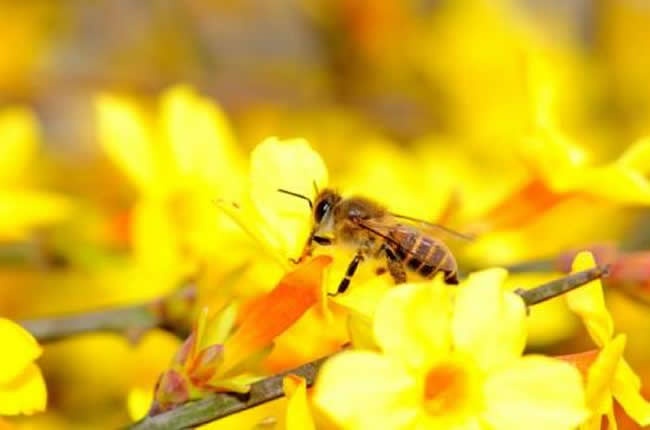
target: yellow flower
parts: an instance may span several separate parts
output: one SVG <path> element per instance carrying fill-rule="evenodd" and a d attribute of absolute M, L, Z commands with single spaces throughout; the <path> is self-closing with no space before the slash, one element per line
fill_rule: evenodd
<path fill-rule="evenodd" d="M 100 140 L 106 153 L 123 171 L 138 191 L 139 197 L 133 210 L 133 244 L 136 261 L 146 270 L 148 285 L 170 285 L 189 269 L 187 261 L 214 261 L 223 274 L 247 262 L 261 263 L 248 269 L 249 277 L 271 287 L 290 266 L 289 258 L 299 255 L 310 229 L 309 209 L 305 202 L 277 192 L 278 187 L 311 196 L 314 192 L 314 183 L 323 188 L 327 183 L 327 171 L 321 157 L 302 139 L 283 140 L 268 138 L 251 152 L 249 173 L 246 169 L 245 158 L 237 146 L 225 115 L 216 105 L 186 86 L 175 86 L 162 94 L 157 118 L 149 115 L 127 99 L 105 94 L 96 99 Z M 276 264 L 268 264 L 269 256 Z M 260 259 L 260 248 L 265 251 Z"/>
<path fill-rule="evenodd" d="M 242 239 L 241 231 L 225 216 L 218 211 L 214 203 L 217 198 L 232 198 L 240 194 L 244 176 L 244 161 L 237 148 L 224 113 L 215 105 L 186 86 L 175 86 L 161 95 L 158 116 L 149 115 L 128 99 L 107 94 L 100 95 L 96 102 L 99 140 L 106 153 L 131 181 L 138 193 L 138 199 L 133 209 L 133 231 L 132 244 L 136 262 L 144 272 L 145 285 L 151 285 L 158 293 L 173 286 L 198 260 L 208 258 L 219 260 L 226 272 L 236 264 L 241 264 L 241 252 L 234 252 L 239 246 L 225 247 L 224 243 Z"/>
<path fill-rule="evenodd" d="M 640 395 L 641 381 L 622 356 L 626 339 L 624 334 L 614 335 L 613 321 L 605 305 L 601 281 L 596 280 L 567 294 L 566 298 L 570 309 L 580 316 L 595 344 L 601 349 L 595 361 L 588 370 L 586 385 L 586 399 L 589 407 L 595 414 L 582 428 L 586 429 L 600 429 L 601 415 L 607 415 L 610 427 L 616 429 L 616 424 L 613 412 L 613 398 L 617 401 L 631 418 L 642 426 L 650 425 L 650 403 Z M 585 270 L 596 266 L 592 253 L 582 252 L 576 256 L 572 268 L 573 272 Z"/>
<path fill-rule="evenodd" d="M 283 141 L 272 137 L 266 139 L 252 150 L 250 161 L 250 176 L 248 189 L 233 206 L 223 201 L 222 206 L 265 251 L 284 267 L 288 267 L 289 259 L 299 257 L 308 237 L 311 227 L 311 217 L 309 207 L 306 201 L 278 192 L 279 188 L 303 195 L 313 200 L 315 196 L 315 188 L 322 189 L 327 186 L 328 178 L 327 169 L 319 154 L 314 151 L 304 139 L 292 139 Z"/>
<path fill-rule="evenodd" d="M 477 231 L 485 231 L 478 240 L 467 247 L 467 258 L 487 264 L 508 264 L 523 260 L 548 256 L 569 248 L 574 248 L 587 241 L 595 241 L 606 239 L 601 227 L 604 218 L 610 220 L 608 234 L 618 234 L 634 219 L 620 215 L 626 206 L 650 204 L 650 183 L 645 176 L 650 166 L 650 139 L 643 139 L 635 142 L 617 161 L 596 167 L 587 163 L 579 150 L 559 138 L 546 136 L 542 141 L 531 140 L 520 149 L 534 167 L 531 178 L 481 217 L 481 221 L 472 226 Z M 551 136 L 560 132 L 554 129 L 543 129 Z M 542 243 L 537 239 L 542 236 L 553 238 Z"/>
<path fill-rule="evenodd" d="M 484 265 L 509 264 L 524 260 L 549 256 L 566 249 L 582 245 L 586 241 L 599 241 L 621 233 L 634 218 L 620 215 L 625 206 L 650 205 L 650 183 L 646 177 L 650 166 L 650 139 L 642 138 L 633 143 L 614 161 L 603 163 L 598 160 L 595 145 L 581 145 L 558 125 L 561 114 L 561 86 L 557 81 L 557 67 L 542 55 L 531 53 L 526 59 L 526 85 L 529 101 L 522 111 L 528 112 L 528 127 L 519 133 L 521 137 L 512 140 L 517 144 L 503 151 L 504 168 L 512 179 L 509 193 L 482 213 L 471 211 L 472 207 L 484 205 L 468 205 L 465 216 L 474 214 L 474 219 L 466 218 L 470 229 L 482 236 L 467 248 L 466 257 L 475 264 L 479 262 Z M 485 199 L 470 191 L 464 193 L 467 199 L 472 196 L 479 201 Z M 603 234 L 601 226 L 604 219 L 608 220 L 609 231 Z M 511 167 L 511 156 L 516 154 L 518 166 Z M 539 237 L 547 237 L 553 240 L 539 241 Z M 521 175 L 521 166 L 525 166 L 526 174 Z"/>
<path fill-rule="evenodd" d="M 306 381 L 302 378 L 291 374 L 284 377 L 283 382 L 284 391 L 287 398 L 287 406 L 285 426 L 286 430 L 315 430 L 315 426 L 308 403 L 306 388 Z"/>
<path fill-rule="evenodd" d="M 49 193 L 32 190 L 28 186 L 31 174 L 27 172 L 27 168 L 34 157 L 38 148 L 39 130 L 37 121 L 33 113 L 23 108 L 16 107 L 0 110 L 0 239 L 19 240 L 25 238 L 31 229 L 60 221 L 68 215 L 70 210 L 69 204 L 64 198 Z"/>
<path fill-rule="evenodd" d="M 328 361 L 321 370 L 315 389 L 314 402 L 332 419 L 347 429 L 404 429 L 408 428 L 461 429 L 497 428 L 502 429 L 570 429 L 581 423 L 587 415 L 579 372 L 569 365 L 544 356 L 522 356 L 526 338 L 524 304 L 520 297 L 502 289 L 506 272 L 499 268 L 472 274 L 459 288 L 454 302 L 449 288 L 439 279 L 426 283 L 403 285 L 388 292 L 377 307 L 374 323 L 374 335 L 382 353 L 363 351 L 344 352 Z"/>
<path fill-rule="evenodd" d="M 596 166 L 589 164 L 585 152 L 572 142 L 551 124 L 542 124 L 540 128 L 539 134 L 522 146 L 522 152 L 536 167 L 542 178 L 552 191 L 558 194 L 581 193 L 621 204 L 629 204 L 646 205 L 650 204 L 650 183 L 645 175 L 650 168 L 650 138 L 645 138 L 633 143 L 617 160 L 607 164 Z"/>
<path fill-rule="evenodd" d="M 258 243 L 267 256 L 271 256 L 277 267 L 286 271 L 290 268 L 289 260 L 299 258 L 305 245 L 313 224 L 313 217 L 308 204 L 305 200 L 278 192 L 279 188 L 306 196 L 314 201 L 317 190 L 321 190 L 328 186 L 328 170 L 319 154 L 312 149 L 308 142 L 303 139 L 293 139 L 282 141 L 272 136 L 262 142 L 251 152 L 249 189 L 235 205 L 221 202 L 220 206 Z M 354 251 L 340 247 L 320 247 L 315 250 L 314 254 L 325 254 L 334 256 L 334 262 L 327 272 L 327 277 L 324 283 L 324 290 L 335 291 L 346 270 Z M 356 288 L 366 279 L 375 277 L 373 264 L 369 263 L 361 266 L 355 278 Z M 273 273 L 272 279 L 277 277 L 267 265 L 258 265 L 257 277 L 269 278 L 269 273 Z M 358 303 L 359 299 L 352 294 L 335 299 L 344 303 Z M 391 282 L 387 276 L 380 278 L 384 287 Z M 257 252 L 255 260 L 263 262 Z"/>
<path fill-rule="evenodd" d="M 252 306 L 234 332 L 236 312 L 232 305 L 223 309 L 212 319 L 208 321 L 207 308 L 201 313 L 194 329 L 178 351 L 169 370 L 163 373 L 157 385 L 153 410 L 158 411 L 167 410 L 190 399 L 199 397 L 207 392 L 226 391 L 247 392 L 257 376 L 252 374 L 252 368 L 257 367 L 262 359 L 266 357 L 275 338 L 292 326 L 302 315 L 320 299 L 322 275 L 325 267 L 331 263 L 331 257 L 319 256 L 299 266 L 293 271 L 284 276 L 277 286 Z"/>
<path fill-rule="evenodd" d="M 0 415 L 31 414 L 45 410 L 47 398 L 45 383 L 40 370 L 34 362 L 41 354 L 42 350 L 33 337 L 21 327 L 8 319 L 0 318 L 0 340 L 3 346 L 3 353 L 0 362 Z"/>

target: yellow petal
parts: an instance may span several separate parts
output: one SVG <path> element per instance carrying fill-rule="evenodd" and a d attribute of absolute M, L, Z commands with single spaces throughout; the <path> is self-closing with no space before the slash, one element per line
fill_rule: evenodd
<path fill-rule="evenodd" d="M 133 220 L 133 247 L 136 260 L 144 272 L 144 276 L 149 276 L 147 284 L 151 293 L 164 293 L 170 287 L 181 274 L 183 263 L 187 263 L 187 259 L 183 257 L 181 250 L 180 233 L 165 203 L 157 199 L 147 198 L 140 200 L 134 209 Z"/>
<path fill-rule="evenodd" d="M 520 357 L 523 352 L 526 342 L 526 313 L 525 306 L 521 297 L 513 293 L 503 291 L 502 285 L 508 273 L 502 269 L 491 269 L 471 274 L 458 290 L 452 323 L 454 343 L 456 350 L 473 355 L 481 368 L 487 371 L 495 366 L 504 365 Z"/>
<path fill-rule="evenodd" d="M 528 356 L 512 363 L 502 370 L 489 375 L 484 388 L 487 409 L 483 417 L 493 428 L 503 430 L 513 430 L 525 428 L 531 430 L 539 430 L 552 429 L 556 430 L 573 429 L 585 420 L 589 413 L 585 406 L 581 377 L 578 371 L 569 364 L 541 356 Z"/>
<path fill-rule="evenodd" d="M 154 189 L 158 172 L 153 151 L 153 139 L 146 120 L 142 113 L 138 111 L 136 106 L 124 99 L 106 94 L 102 94 L 96 98 L 96 106 L 99 140 L 104 150 L 113 162 L 117 164 L 130 179 L 136 187 L 143 191 Z"/>
<path fill-rule="evenodd" d="M 616 369 L 612 390 L 613 395 L 628 415 L 641 426 L 645 426 L 650 425 L 650 402 L 643 398 L 639 392 L 640 388 L 639 379 L 623 358 L 619 363 Z"/>
<path fill-rule="evenodd" d="M 211 186 L 214 191 L 219 193 L 218 198 L 230 200 L 238 198 L 241 194 L 245 170 L 244 160 L 237 146 L 225 114 L 212 100 L 198 96 L 190 86 L 178 85 L 166 91 L 162 96 L 161 107 L 160 126 L 165 133 L 181 177 L 198 180 Z"/>
<path fill-rule="evenodd" d="M 195 337 L 194 341 L 190 355 L 195 358 L 201 350 L 211 345 L 208 343 L 205 335 L 208 322 L 208 315 L 209 311 L 208 307 L 202 307 L 198 314 L 193 330 Z"/>
<path fill-rule="evenodd" d="M 201 342 L 203 346 L 218 344 L 223 344 L 228 336 L 231 334 L 235 325 L 237 316 L 238 308 L 234 303 L 231 303 L 226 306 L 217 313 L 207 326 L 205 335 Z"/>
<path fill-rule="evenodd" d="M 39 128 L 37 120 L 32 112 L 27 109 L 15 107 L 5 109 L 0 112 L 0 152 L 0 184 L 8 184 L 18 179 L 20 175 L 24 173 L 28 162 L 30 161 L 36 149 L 39 136 Z"/>
<path fill-rule="evenodd" d="M 457 430 L 483 430 L 486 428 L 481 424 L 480 420 L 475 417 L 468 417 L 468 419 L 459 423 L 447 422 L 441 424 L 440 420 L 428 414 L 424 413 L 419 415 L 414 430 L 429 430 L 434 429 Z"/>
<path fill-rule="evenodd" d="M 571 187 L 567 182 L 567 177 L 581 168 L 585 160 L 584 150 L 578 146 L 559 131 L 555 125 L 547 122 L 546 124 L 539 124 L 536 130 L 536 135 L 525 140 L 520 149 L 520 153 L 532 164 L 554 191 L 562 192 L 569 191 Z"/>
<path fill-rule="evenodd" d="M 306 388 L 306 384 L 303 378 L 293 375 L 288 375 L 283 380 L 284 390 L 285 394 L 288 398 L 287 404 L 286 423 L 286 430 L 316 430 L 307 401 Z"/>
<path fill-rule="evenodd" d="M 304 139 L 281 141 L 276 138 L 268 138 L 256 147 L 251 154 L 251 200 L 267 225 L 273 229 L 282 252 L 289 257 L 299 257 L 311 227 L 310 209 L 306 201 L 278 192 L 279 188 L 304 195 L 313 200 L 315 197 L 314 182 L 320 190 L 327 185 L 328 175 L 326 167 L 319 154 L 314 151 Z"/>
<path fill-rule="evenodd" d="M 347 319 L 347 325 L 350 341 L 355 349 L 378 350 L 379 349 L 374 337 L 372 321 L 364 315 L 354 312 L 350 312 Z"/>
<path fill-rule="evenodd" d="M 372 352 L 350 351 L 335 356 L 326 362 L 320 370 L 314 390 L 313 403 L 332 420 L 346 429 L 363 429 L 390 430 L 406 428 L 416 417 L 420 399 L 413 376 L 409 374 L 400 362 Z"/>
<path fill-rule="evenodd" d="M 650 200 L 650 184 L 645 176 L 650 166 L 650 141 L 646 138 L 632 145 L 628 149 L 616 162 L 599 166 L 576 166 L 570 169 L 561 169 L 559 174 L 555 163 L 550 163 L 551 175 L 550 181 L 555 191 L 561 192 L 580 191 L 617 202 L 640 204 L 648 204 Z"/>
<path fill-rule="evenodd" d="M 3 352 L 0 358 L 0 385 L 7 384 L 23 373 L 28 366 L 41 355 L 42 351 L 40 347 L 32 335 L 16 323 L 4 318 L 0 318 L 0 340 L 3 346 Z"/>
<path fill-rule="evenodd" d="M 616 163 L 627 169 L 638 171 L 639 173 L 646 174 L 650 172 L 650 137 L 644 137 L 633 144 L 623 153 Z"/>
<path fill-rule="evenodd" d="M 618 427 L 616 419 L 613 408 L 613 405 L 607 413 L 608 426 L 608 430 L 618 430 Z M 600 429 L 602 424 L 602 419 L 601 421 L 597 423 L 598 427 L 594 426 L 594 430 L 598 430 Z"/>
<path fill-rule="evenodd" d="M 130 390 L 127 397 L 127 408 L 130 418 L 134 421 L 140 420 L 146 416 L 150 408 L 153 401 L 153 390 L 151 387 L 146 389 L 137 387 Z"/>
<path fill-rule="evenodd" d="M 593 364 L 589 368 L 587 376 L 586 389 L 585 393 L 587 405 L 592 411 L 600 416 L 607 413 L 612 406 L 612 388 L 617 368 L 622 359 L 623 351 L 625 347 L 625 335 L 619 335 L 601 350 Z"/>
<path fill-rule="evenodd" d="M 281 248 L 280 236 L 275 233 L 271 227 L 266 225 L 262 217 L 254 210 L 253 205 L 249 198 L 244 197 L 244 201 L 240 204 L 218 200 L 216 202 L 218 208 L 222 210 L 224 214 L 238 226 L 249 238 L 265 252 L 267 256 L 271 257 L 277 265 L 283 269 L 283 272 L 290 270 L 290 266 L 288 257 Z"/>
<path fill-rule="evenodd" d="M 0 238 L 20 239 L 29 234 L 31 229 L 56 223 L 65 219 L 71 214 L 71 206 L 69 201 L 64 197 L 44 192 L 21 190 L 0 190 L 0 234 Z"/>
<path fill-rule="evenodd" d="M 563 189 L 557 191 L 583 191 L 592 195 L 616 202 L 631 204 L 639 204 L 646 205 L 650 203 L 650 184 L 645 176 L 636 170 L 628 169 L 621 165 L 613 164 L 606 166 L 581 169 L 566 175 L 565 182 L 562 186 Z"/>
<path fill-rule="evenodd" d="M 536 139 L 531 139 L 524 148 L 528 150 L 527 156 L 534 163 L 552 189 L 559 193 L 563 193 L 576 191 L 583 192 L 617 202 L 637 204 L 650 204 L 650 184 L 644 175 L 648 167 L 647 159 L 649 150 L 643 140 L 635 145 L 616 162 L 599 166 L 585 166 L 586 155 L 584 151 L 564 136 L 554 126 L 543 126 L 538 129 L 538 135 Z M 530 152 L 535 147 L 536 151 Z"/>
<path fill-rule="evenodd" d="M 637 390 L 641 390 L 641 379 L 634 371 L 630 366 L 624 358 L 620 363 L 616 371 L 617 375 L 617 379 L 625 381 L 627 385 Z M 620 336 L 625 336 L 621 334 Z"/>
<path fill-rule="evenodd" d="M 375 339 L 387 355 L 402 360 L 414 369 L 424 369 L 442 355 L 448 353 L 451 347 L 451 338 L 450 334 L 452 306 L 447 287 L 439 277 L 432 281 L 424 283 L 402 285 L 389 291 L 380 302 L 376 310 L 374 328 Z"/>
<path fill-rule="evenodd" d="M 332 299 L 335 303 L 344 307 L 356 314 L 360 314 L 369 319 L 373 318 L 378 304 L 387 292 L 394 287 L 394 282 L 388 274 L 381 276 L 376 276 L 376 266 L 370 261 L 365 261 L 357 270 L 349 289 L 343 294 L 337 296 Z M 344 250 L 327 249 L 323 248 L 323 252 L 333 256 L 334 260 L 332 267 L 328 270 L 325 284 L 329 292 L 335 292 L 344 276 L 350 261 L 353 257 Z"/>
<path fill-rule="evenodd" d="M 591 337 L 598 347 L 602 347 L 609 342 L 613 334 L 613 321 L 611 316 L 605 306 L 602 284 L 600 280 L 595 280 L 566 294 L 566 298 L 569 308 L 574 312 L 579 315 L 586 327 Z M 575 258 L 572 267 L 572 273 L 594 268 L 596 264 L 592 254 L 588 252 L 581 252 Z"/>
<path fill-rule="evenodd" d="M 31 414 L 45 410 L 47 399 L 47 394 L 45 384 L 40 369 L 34 364 L 30 364 L 24 371 L 13 380 L 6 384 L 0 385 L 0 415 L 4 415 Z"/>

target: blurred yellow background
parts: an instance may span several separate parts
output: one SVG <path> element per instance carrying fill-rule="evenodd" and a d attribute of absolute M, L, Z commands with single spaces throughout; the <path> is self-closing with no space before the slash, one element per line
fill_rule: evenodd
<path fill-rule="evenodd" d="M 472 243 L 450 243 L 464 272 L 499 265 L 521 271 L 532 260 L 532 270 L 511 277 L 512 287 L 535 286 L 567 270 L 557 262 L 568 251 L 608 242 L 627 252 L 647 250 L 650 245 L 650 4 L 640 0 L 383 0 L 296 0 L 278 3 L 269 0 L 97 1 L 0 0 L 0 316 L 18 320 L 138 303 L 169 293 L 189 276 L 197 276 L 201 303 L 219 309 L 233 298 L 243 309 L 278 282 L 284 270 L 219 209 L 219 201 L 240 201 L 249 188 L 249 154 L 265 137 L 305 138 L 328 165 L 323 180 L 346 194 L 361 194 L 379 201 L 393 211 L 436 222 L 478 235 Z M 86 335 L 48 344 L 39 362 L 48 388 L 48 412 L 0 421 L 0 427 L 24 429 L 115 428 L 126 425 L 144 407 L 158 375 L 166 368 L 181 341 L 163 330 L 152 330 L 133 346 L 126 337 L 108 334 Z M 628 334 L 627 356 L 646 386 L 650 386 L 650 256 L 642 255 L 633 261 L 621 258 L 607 298 L 617 329 Z M 272 374 L 332 352 L 348 340 L 344 311 L 334 304 L 331 318 L 315 307 L 279 339 L 264 368 Z M 531 312 L 529 349 L 549 353 L 569 353 L 589 348 L 589 339 L 561 300 L 537 307 Z M 337 281 L 350 258 L 339 256 L 330 276 Z M 373 278 L 373 270 L 363 268 L 358 279 Z M 639 428 L 623 420 L 621 428 Z"/>

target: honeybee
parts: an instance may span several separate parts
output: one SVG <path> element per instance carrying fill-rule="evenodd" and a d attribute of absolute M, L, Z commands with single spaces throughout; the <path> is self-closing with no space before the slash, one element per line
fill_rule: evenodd
<path fill-rule="evenodd" d="M 299 262 L 311 254 L 314 243 L 321 245 L 346 245 L 356 248 L 356 254 L 348 266 L 344 277 L 339 284 L 336 294 L 342 293 L 346 291 L 359 265 L 368 258 L 385 259 L 389 272 L 396 284 L 403 283 L 407 281 L 407 271 L 415 273 L 429 279 L 439 272 L 444 273 L 444 281 L 449 284 L 458 284 L 458 269 L 456 260 L 446 244 L 433 236 L 435 231 L 442 231 L 468 240 L 472 238 L 442 226 L 406 216 L 389 212 L 385 207 L 371 200 L 361 197 L 345 198 L 331 188 L 318 192 L 314 202 L 307 196 L 282 189 L 278 191 L 307 201 L 312 212 L 313 220 L 313 228 Z"/>

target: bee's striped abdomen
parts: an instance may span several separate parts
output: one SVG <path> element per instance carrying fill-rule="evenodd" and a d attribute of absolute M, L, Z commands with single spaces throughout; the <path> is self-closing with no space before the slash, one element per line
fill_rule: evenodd
<path fill-rule="evenodd" d="M 457 265 L 455 259 L 444 243 L 438 240 L 406 227 L 393 230 L 391 237 L 395 240 L 392 246 L 394 253 L 398 260 L 404 264 L 408 270 L 415 272 L 426 278 L 432 278 L 436 273 L 440 271 L 444 273 L 446 282 L 452 284 L 458 284 L 457 273 Z"/>

